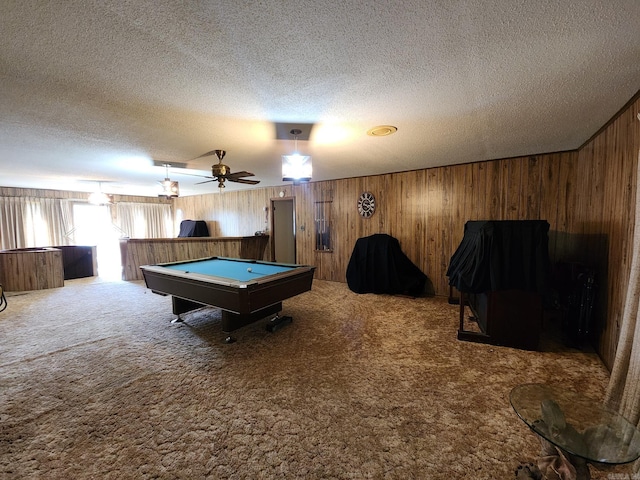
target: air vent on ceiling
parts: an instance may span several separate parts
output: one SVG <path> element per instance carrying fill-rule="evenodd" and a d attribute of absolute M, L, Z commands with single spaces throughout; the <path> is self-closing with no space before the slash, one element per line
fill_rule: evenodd
<path fill-rule="evenodd" d="M 372 136 L 387 136 L 392 134 L 397 131 L 397 127 L 389 125 L 382 125 L 374 127 L 367 131 L 367 135 Z"/>

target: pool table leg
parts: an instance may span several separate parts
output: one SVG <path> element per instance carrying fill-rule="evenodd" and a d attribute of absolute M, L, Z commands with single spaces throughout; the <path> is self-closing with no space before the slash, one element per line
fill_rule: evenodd
<path fill-rule="evenodd" d="M 239 314 L 222 310 L 222 329 L 224 333 L 228 333 L 243 327 L 258 320 L 262 319 L 271 315 L 277 315 L 282 309 L 282 301 L 248 314 Z M 208 306 L 200 303 L 174 296 L 172 296 L 172 305 L 173 313 L 179 316 L 171 322 L 173 323 L 182 322 L 181 314 L 197 309 Z M 274 332 L 281 324 L 284 325 L 290 323 L 290 317 L 277 317 L 281 320 L 269 325 L 269 331 Z M 229 336 L 226 341 L 231 344 L 234 340 L 233 337 Z"/>
<path fill-rule="evenodd" d="M 183 321 L 181 314 L 206 306 L 202 304 L 183 299 L 178 297 L 172 296 L 172 307 L 173 313 L 178 316 L 170 322 L 174 324 L 177 323 L 182 323 Z"/>
<path fill-rule="evenodd" d="M 201 308 L 206 306 L 206 305 L 188 300 L 178 297 L 172 295 L 172 309 L 174 314 L 178 315 L 197 309 Z"/>
<path fill-rule="evenodd" d="M 276 316 L 271 319 L 268 323 L 266 328 L 269 332 L 273 333 L 277 330 L 291 323 L 293 319 L 289 316 L 279 316 L 276 312 Z M 232 343 L 236 341 L 235 337 L 228 335 L 225 340 L 226 343 Z"/>
<path fill-rule="evenodd" d="M 228 333 L 268 316 L 276 314 L 282 310 L 282 303 L 280 302 L 248 314 L 238 314 L 222 310 L 222 328 L 223 332 Z"/>

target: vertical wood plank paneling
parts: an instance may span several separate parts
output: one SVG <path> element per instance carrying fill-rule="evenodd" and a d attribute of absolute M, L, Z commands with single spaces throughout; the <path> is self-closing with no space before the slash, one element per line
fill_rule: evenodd
<path fill-rule="evenodd" d="M 549 252 L 552 263 L 556 257 L 556 245 L 557 237 L 554 232 L 558 230 L 557 215 L 557 202 L 549 201 L 554 198 L 558 198 L 558 179 L 554 172 L 556 171 L 554 159 L 554 155 L 542 155 L 539 159 L 539 207 L 539 219 L 547 220 L 550 225 L 549 240 Z"/>
<path fill-rule="evenodd" d="M 599 252 L 599 267 L 606 276 L 600 275 L 599 293 L 602 300 L 598 305 L 599 339 L 598 350 L 608 366 L 612 365 L 619 336 L 630 265 L 634 219 L 636 174 L 638 153 L 640 149 L 640 124 L 635 117 L 640 108 L 640 99 L 615 120 L 580 153 L 586 161 L 590 161 L 598 173 L 602 175 L 602 207 L 590 215 L 592 231 L 599 234 L 599 243 L 595 251 Z"/>
<path fill-rule="evenodd" d="M 550 196 L 550 201 L 557 201 L 557 222 L 555 232 L 556 239 L 555 246 L 555 254 L 554 261 L 558 261 L 562 259 L 566 261 L 573 261 L 576 255 L 574 246 L 577 233 L 578 192 L 579 190 L 578 181 L 579 161 L 577 152 L 573 152 L 565 155 L 560 159 L 554 159 L 558 178 L 558 196 Z"/>
<path fill-rule="evenodd" d="M 461 237 L 462 239 L 464 223 L 469 220 L 473 220 L 477 219 L 474 217 L 476 210 L 474 190 L 475 189 L 474 180 L 474 164 L 466 164 L 457 167 L 463 170 L 463 174 L 461 179 L 464 183 L 460 189 L 462 206 L 460 219 L 461 221 Z"/>
<path fill-rule="evenodd" d="M 357 239 L 375 233 L 388 233 L 398 239 L 408 257 L 430 277 L 437 295 L 449 295 L 446 273 L 448 261 L 462 239 L 464 224 L 470 220 L 493 219 L 546 219 L 550 224 L 550 251 L 553 261 L 584 261 L 589 258 L 600 266 L 607 265 L 608 272 L 601 285 L 602 305 L 608 306 L 600 311 L 600 352 L 608 366 L 612 362 L 623 301 L 629 261 L 629 238 L 632 234 L 635 196 L 635 173 L 638 149 L 638 126 L 633 113 L 639 106 L 637 101 L 624 116 L 579 151 L 529 156 L 384 175 L 317 182 L 295 188 L 297 224 L 305 225 L 305 234 L 297 232 L 298 261 L 317 265 L 316 278 L 344 281 L 347 264 Z M 197 197 L 175 199 L 175 207 L 198 217 L 217 224 L 218 235 L 245 235 L 264 228 L 261 209 L 278 190 L 272 189 L 265 193 L 258 189 L 223 195 L 222 201 L 214 195 L 206 196 L 206 202 Z M 332 220 L 334 247 L 333 253 L 316 253 L 313 249 L 313 203 L 327 191 L 332 191 Z M 371 191 L 377 198 L 377 211 L 371 219 L 361 219 L 356 210 L 357 197 L 364 191 Z M 249 230 L 239 230 L 241 224 Z"/>
<path fill-rule="evenodd" d="M 498 166 L 499 176 L 499 196 L 500 194 L 499 203 L 499 211 L 497 219 L 507 219 L 508 217 L 507 213 L 509 198 L 509 182 L 510 166 L 511 160 L 503 159 L 496 161 Z"/>
<path fill-rule="evenodd" d="M 541 219 L 541 205 L 542 201 L 541 194 L 541 160 L 535 156 L 531 156 L 526 159 L 526 181 L 524 175 L 522 181 L 524 184 L 525 180 L 528 187 L 523 195 L 524 199 L 524 208 L 523 219 Z"/>
<path fill-rule="evenodd" d="M 439 240 L 440 236 L 438 231 L 441 215 L 441 187 L 438 173 L 441 169 L 431 169 L 426 172 L 425 184 L 426 198 L 426 217 L 427 227 L 424 239 L 425 243 L 422 246 L 426 253 L 425 263 L 426 265 L 426 271 L 434 272 L 429 278 L 436 291 L 441 282 L 442 273 L 438 269 L 440 255 Z"/>
<path fill-rule="evenodd" d="M 520 219 L 520 200 L 522 189 L 527 187 L 522 182 L 521 176 L 522 164 L 522 158 L 517 158 L 507 162 L 507 170 L 502 172 L 506 174 L 502 178 L 502 187 L 506 193 L 506 201 L 503 210 L 505 214 L 504 220 L 515 220 Z"/>
<path fill-rule="evenodd" d="M 485 205 L 486 219 L 497 219 L 501 218 L 500 211 L 500 162 L 485 162 L 486 178 Z"/>
<path fill-rule="evenodd" d="M 470 193 L 473 189 L 472 178 L 472 165 L 466 164 L 453 167 L 453 174 L 452 197 L 454 205 L 454 212 L 449 227 L 452 232 L 452 249 L 449 253 L 451 256 L 462 240 L 464 233 L 464 224 L 469 220 L 473 220 L 472 216 L 473 206 Z"/>
<path fill-rule="evenodd" d="M 442 283 L 437 288 L 434 284 L 434 291 L 444 292 L 448 292 L 448 277 L 446 277 L 446 272 L 448 268 L 451 256 L 459 244 L 452 241 L 454 237 L 451 226 L 451 218 L 455 202 L 452 196 L 453 178 L 454 167 L 444 167 L 442 170 L 442 177 L 441 181 L 442 189 L 442 205 L 439 223 L 436 228 L 441 238 L 442 249 L 439 253 L 439 265 L 430 267 L 426 272 L 430 279 L 439 275 Z"/>
<path fill-rule="evenodd" d="M 61 249 L 44 248 L 42 249 L 17 249 L 0 252 L 0 283 L 7 292 L 25 291 L 64 287 L 64 273 Z"/>
<path fill-rule="evenodd" d="M 528 205 L 529 187 L 525 190 L 520 189 L 517 193 L 518 202 L 517 203 L 517 211 L 516 216 L 512 219 L 524 219 L 522 220 L 530 219 L 528 216 Z M 530 186 L 529 179 L 529 157 L 518 158 L 520 165 L 520 173 L 519 184 Z"/>
<path fill-rule="evenodd" d="M 485 173 L 485 166 L 487 162 L 479 162 L 472 165 L 472 188 L 471 192 L 472 204 L 470 214 L 470 220 L 476 220 L 486 218 L 487 214 L 485 200 L 486 202 L 486 187 L 485 182 L 486 178 Z"/>
<path fill-rule="evenodd" d="M 462 239 L 464 225 L 468 220 L 501 219 L 546 219 L 551 225 L 550 249 L 553 260 L 590 262 L 599 268 L 598 351 L 607 365 L 611 366 L 617 343 L 629 271 L 635 211 L 636 172 L 640 145 L 640 123 L 636 118 L 640 105 L 638 99 L 596 137 L 577 151 L 537 155 L 374 176 L 315 182 L 306 185 L 270 187 L 173 199 L 175 218 L 206 220 L 212 236 L 244 236 L 270 228 L 270 212 L 264 210 L 281 190 L 296 200 L 296 245 L 298 262 L 317 265 L 316 278 L 344 281 L 347 264 L 357 239 L 375 233 L 387 233 L 397 238 L 410 259 L 428 274 L 437 295 L 448 295 L 446 272 L 448 261 Z M 314 250 L 314 202 L 327 196 L 331 195 L 333 253 L 319 253 Z M 87 198 L 87 193 L 35 190 L 0 187 L 0 196 L 54 196 L 58 198 Z M 373 217 L 365 220 L 358 215 L 356 205 L 359 194 L 369 190 L 376 196 L 378 207 Z M 118 201 L 159 202 L 163 199 L 121 196 Z"/>

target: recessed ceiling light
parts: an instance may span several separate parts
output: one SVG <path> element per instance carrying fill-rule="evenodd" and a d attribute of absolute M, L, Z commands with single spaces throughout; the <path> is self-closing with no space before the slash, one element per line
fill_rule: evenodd
<path fill-rule="evenodd" d="M 372 136 L 387 136 L 392 134 L 397 131 L 397 127 L 389 125 L 382 125 L 374 127 L 367 131 L 367 135 Z"/>

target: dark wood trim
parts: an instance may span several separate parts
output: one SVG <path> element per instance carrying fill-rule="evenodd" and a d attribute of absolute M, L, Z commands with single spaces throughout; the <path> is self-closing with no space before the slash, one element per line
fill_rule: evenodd
<path fill-rule="evenodd" d="M 582 149 L 592 142 L 608 128 L 623 114 L 640 98 L 640 89 L 634 96 L 622 107 L 598 130 L 586 141 L 578 148 L 578 151 Z"/>

